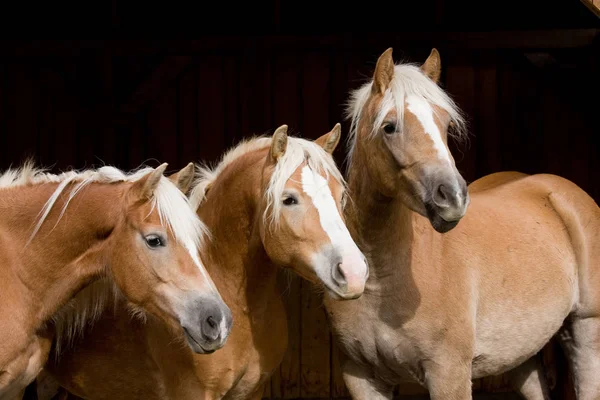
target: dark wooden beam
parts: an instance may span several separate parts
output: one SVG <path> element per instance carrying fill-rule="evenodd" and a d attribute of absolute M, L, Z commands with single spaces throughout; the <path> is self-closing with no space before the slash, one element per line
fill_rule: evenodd
<path fill-rule="evenodd" d="M 558 29 L 552 30 L 472 32 L 412 32 L 367 34 L 311 35 L 254 36 L 250 35 L 210 36 L 193 40 L 132 40 L 128 39 L 110 40 L 68 40 L 0 41 L 0 57 L 31 56 L 76 56 L 82 51 L 98 51 L 109 46 L 114 56 L 136 56 L 160 54 L 169 55 L 190 55 L 214 51 L 251 50 L 280 50 L 309 51 L 320 50 L 343 51 L 369 50 L 378 51 L 385 47 L 393 46 L 399 48 L 429 47 L 433 46 L 445 49 L 483 50 L 490 49 L 517 49 L 536 50 L 585 47 L 592 44 L 593 40 L 600 35 L 600 29 Z"/>
<path fill-rule="evenodd" d="M 118 107 L 120 113 L 128 115 L 135 114 L 149 105 L 157 98 L 162 89 L 168 86 L 173 80 L 177 78 L 184 69 L 192 62 L 192 56 L 166 56 L 165 58 L 153 72 L 149 78 L 141 83 L 128 100 Z"/>

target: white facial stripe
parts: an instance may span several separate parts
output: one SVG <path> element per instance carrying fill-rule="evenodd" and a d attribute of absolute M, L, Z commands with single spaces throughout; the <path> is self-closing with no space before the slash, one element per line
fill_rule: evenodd
<path fill-rule="evenodd" d="M 433 110 L 429 103 L 421 97 L 414 95 L 410 95 L 406 97 L 407 109 L 411 111 L 415 115 L 422 125 L 426 134 L 428 134 L 433 141 L 436 150 L 440 159 L 450 162 L 448 151 L 442 140 L 442 137 L 439 129 L 433 118 Z"/>
<path fill-rule="evenodd" d="M 214 283 L 208 274 L 205 268 L 201 262 L 198 256 L 198 250 L 192 240 L 185 240 L 184 246 L 188 251 L 192 259 L 196 265 L 199 269 L 202 275 L 209 285 L 215 292 L 215 293 L 219 294 L 219 293 Z"/>
<path fill-rule="evenodd" d="M 304 166 L 302 170 L 302 186 L 303 190 L 312 200 L 318 212 L 320 220 L 321 226 L 328 236 L 333 246 L 338 247 L 343 252 L 354 251 L 358 251 L 358 249 L 345 225 L 342 220 L 327 181 L 322 176 L 317 173 L 312 171 L 308 166 Z"/>

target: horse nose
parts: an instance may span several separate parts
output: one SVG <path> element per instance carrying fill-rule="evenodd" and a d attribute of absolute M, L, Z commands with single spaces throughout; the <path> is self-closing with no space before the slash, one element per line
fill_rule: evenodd
<path fill-rule="evenodd" d="M 454 179 L 445 179 L 438 181 L 436 186 L 432 189 L 432 200 L 435 205 L 443 217 L 448 220 L 456 219 L 463 216 L 465 207 L 468 201 L 468 193 L 466 183 L 460 176 Z"/>
<path fill-rule="evenodd" d="M 224 309 L 217 304 L 215 304 L 208 307 L 205 311 L 201 319 L 201 331 L 203 339 L 209 342 L 213 342 L 223 338 L 227 337 L 231 325 L 232 319 L 231 313 L 229 309 Z"/>

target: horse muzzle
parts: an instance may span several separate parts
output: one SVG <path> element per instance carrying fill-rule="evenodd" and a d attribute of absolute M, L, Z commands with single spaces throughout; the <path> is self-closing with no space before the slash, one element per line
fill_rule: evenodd
<path fill-rule="evenodd" d="M 194 352 L 200 354 L 209 354 L 223 347 L 225 344 L 231 329 L 233 320 L 231 311 L 222 300 L 215 298 L 210 298 L 202 297 L 192 302 L 189 307 L 186 307 L 186 317 L 182 318 L 181 324 L 187 343 Z"/>
<path fill-rule="evenodd" d="M 455 227 L 464 216 L 470 203 L 470 198 L 465 181 L 460 174 L 449 174 L 435 180 L 429 188 L 430 194 L 427 201 L 424 203 L 428 218 L 434 229 L 440 233 L 446 233 Z"/>

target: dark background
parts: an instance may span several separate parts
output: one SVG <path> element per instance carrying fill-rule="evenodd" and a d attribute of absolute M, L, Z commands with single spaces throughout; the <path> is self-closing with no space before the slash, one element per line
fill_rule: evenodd
<path fill-rule="evenodd" d="M 442 84 L 469 117 L 469 144 L 451 147 L 459 169 L 468 183 L 488 173 L 504 170 L 556 173 L 574 181 L 598 201 L 600 197 L 599 168 L 600 23 L 592 8 L 579 1 L 501 1 L 359 2 L 292 1 L 180 3 L 113 0 L 84 2 L 4 3 L 0 18 L 1 29 L 20 39 L 0 40 L 0 168 L 19 165 L 28 155 L 54 171 L 111 164 L 125 169 L 168 162 L 171 172 L 193 161 L 216 161 L 224 151 L 246 136 L 273 132 L 280 124 L 288 124 L 291 133 L 314 139 L 342 121 L 344 136 L 349 128 L 342 114 L 349 90 L 358 87 L 372 72 L 378 56 L 388 47 L 394 47 L 394 59 L 422 63 L 434 46 L 441 52 L 443 69 Z M 320 301 L 308 284 L 296 279 L 286 297 L 290 323 L 290 350 L 267 391 L 267 396 L 317 398 L 338 397 L 346 395 L 340 375 L 336 348 L 332 343 Z M 550 370 L 558 371 L 557 398 L 570 397 L 564 361 L 551 347 L 544 356 Z M 506 391 L 503 376 L 475 382 L 476 392 Z M 335 158 L 343 162 L 344 148 L 339 145 Z M 400 393 L 421 392 L 410 385 Z"/>

